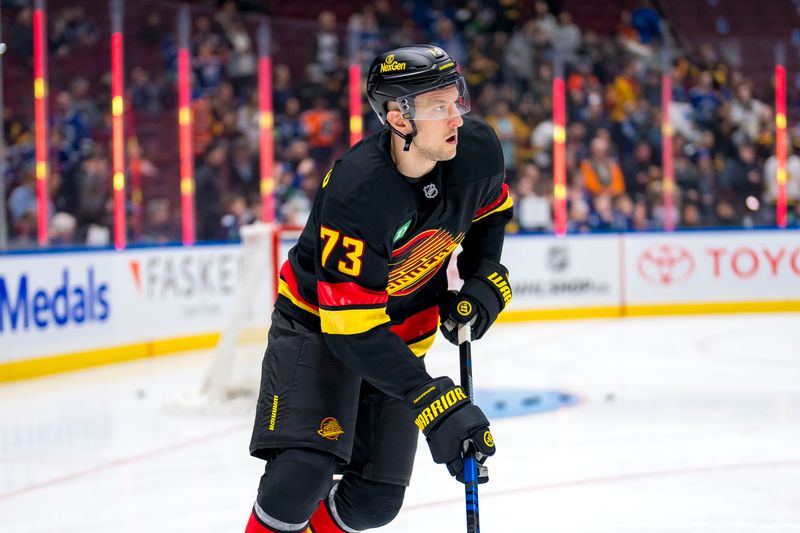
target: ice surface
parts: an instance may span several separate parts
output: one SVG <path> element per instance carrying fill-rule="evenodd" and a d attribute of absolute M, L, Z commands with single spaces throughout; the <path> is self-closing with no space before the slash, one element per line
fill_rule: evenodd
<path fill-rule="evenodd" d="M 734 533 L 799 532 L 800 523 L 800 314 L 628 319 L 500 325 L 473 347 L 476 390 L 554 390 L 577 396 L 580 403 L 551 412 L 496 419 L 492 426 L 499 453 L 489 463 L 492 481 L 480 488 L 482 532 L 615 533 L 705 532 Z M 242 533 L 263 466 L 247 454 L 252 414 L 215 416 L 167 413 L 163 405 L 178 392 L 198 387 L 210 353 L 193 352 L 0 386 L 0 530 L 4 533 L 143 533 Z M 433 464 L 426 446 L 420 443 L 415 473 L 401 515 L 382 531 L 389 533 L 465 532 L 463 488 L 448 476 L 444 467 Z M 456 348 L 439 341 L 427 358 L 431 374 L 458 376 Z"/>

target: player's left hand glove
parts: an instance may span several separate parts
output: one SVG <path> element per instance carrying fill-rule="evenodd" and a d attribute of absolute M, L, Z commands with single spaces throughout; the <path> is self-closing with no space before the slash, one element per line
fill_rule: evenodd
<path fill-rule="evenodd" d="M 407 396 L 406 400 L 417 425 L 426 437 L 434 462 L 441 464 L 445 464 L 451 475 L 463 483 L 464 457 L 466 449 L 471 449 L 480 465 L 490 456 L 495 454 L 495 444 L 489 428 L 489 422 L 481 409 L 469 400 L 463 390 L 447 377 L 439 377 L 411 391 Z M 479 467 L 478 483 L 488 482 L 488 470 Z"/>
<path fill-rule="evenodd" d="M 457 332 L 459 324 L 471 323 L 471 340 L 480 339 L 494 322 L 499 314 L 511 300 L 512 296 L 507 270 L 503 265 L 484 259 L 473 276 L 467 279 L 460 291 L 448 291 L 440 303 L 441 330 L 444 337 L 454 344 L 458 345 Z"/>

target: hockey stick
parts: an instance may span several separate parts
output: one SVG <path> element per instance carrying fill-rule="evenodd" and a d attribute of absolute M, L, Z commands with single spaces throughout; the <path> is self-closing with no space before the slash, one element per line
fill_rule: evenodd
<path fill-rule="evenodd" d="M 470 444 L 465 451 L 464 466 L 465 499 L 466 507 L 467 533 L 480 533 L 478 487 L 478 463 L 475 457 L 475 451 Z M 472 373 L 471 344 L 470 345 L 471 329 L 469 324 L 459 325 L 458 334 L 460 361 L 461 387 L 465 390 L 470 401 L 474 403 L 474 395 Z"/>

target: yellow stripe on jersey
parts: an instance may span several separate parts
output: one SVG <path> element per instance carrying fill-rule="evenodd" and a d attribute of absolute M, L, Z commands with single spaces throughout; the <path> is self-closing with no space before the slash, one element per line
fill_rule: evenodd
<path fill-rule="evenodd" d="M 473 223 L 486 217 L 494 213 L 508 209 L 513 206 L 513 201 L 511 196 L 509 195 L 503 203 L 496 208 L 486 213 L 485 213 L 478 217 L 473 219 Z"/>
<path fill-rule="evenodd" d="M 279 286 L 278 293 L 284 296 L 290 300 L 293 304 L 302 309 L 308 312 L 318 316 L 320 314 L 318 310 L 313 308 L 301 301 L 296 297 L 292 293 L 289 288 L 287 283 L 283 279 L 279 279 Z"/>
<path fill-rule="evenodd" d="M 383 307 L 375 309 L 358 309 L 336 310 L 320 309 L 321 329 L 323 333 L 343 335 L 352 335 L 366 332 L 375 327 L 390 322 L 390 318 L 386 313 L 386 308 Z"/>
<path fill-rule="evenodd" d="M 417 357 L 421 357 L 426 354 L 433 344 L 435 340 L 436 336 L 436 330 L 430 336 L 426 337 L 421 340 L 407 346 Z"/>

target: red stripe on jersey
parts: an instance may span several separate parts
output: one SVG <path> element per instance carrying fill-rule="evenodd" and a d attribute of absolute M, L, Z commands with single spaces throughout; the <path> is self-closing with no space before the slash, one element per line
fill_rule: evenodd
<path fill-rule="evenodd" d="M 297 280 L 291 266 L 290 262 L 286 259 L 280 271 L 280 276 L 285 282 L 291 293 L 297 300 L 318 312 L 318 306 L 307 302 L 299 293 Z"/>
<path fill-rule="evenodd" d="M 328 283 L 317 281 L 317 290 L 320 305 L 328 307 L 336 307 L 360 305 L 374 305 L 381 304 L 386 305 L 388 298 L 388 293 L 385 291 L 375 291 L 367 289 L 353 282 Z"/>
<path fill-rule="evenodd" d="M 480 208 L 476 213 L 473 218 L 478 218 L 487 213 L 498 207 L 505 201 L 508 196 L 508 185 L 504 183 L 502 186 L 501 193 L 498 198 L 487 206 Z"/>
<path fill-rule="evenodd" d="M 408 342 L 436 329 L 438 325 L 439 317 L 439 311 L 438 306 L 434 306 L 409 317 L 399 324 L 391 325 L 390 330 L 399 336 L 404 342 Z"/>

